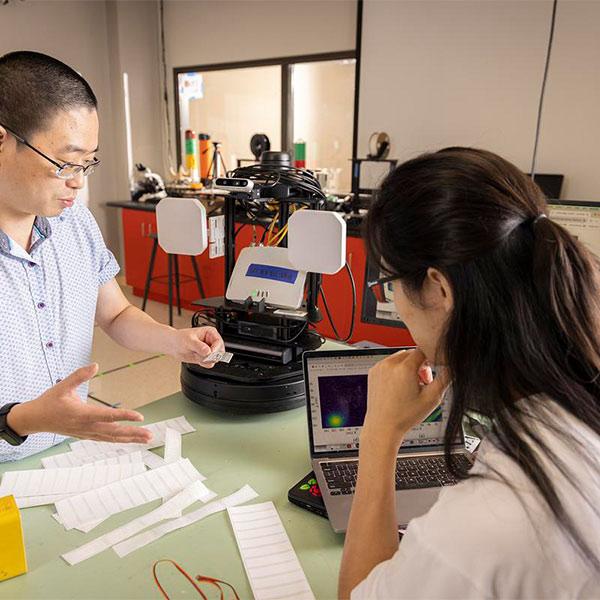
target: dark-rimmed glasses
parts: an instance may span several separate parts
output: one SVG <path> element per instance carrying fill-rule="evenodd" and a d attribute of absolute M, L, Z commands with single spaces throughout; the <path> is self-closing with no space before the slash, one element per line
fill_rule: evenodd
<path fill-rule="evenodd" d="M 382 303 L 393 302 L 392 298 L 386 293 L 386 285 L 390 292 L 392 291 L 390 283 L 399 278 L 396 276 L 386 276 L 373 281 L 367 282 L 367 286 L 371 291 L 375 297 L 378 302 Z"/>
<path fill-rule="evenodd" d="M 87 176 L 94 172 L 95 168 L 100 164 L 100 160 L 96 158 L 90 163 L 86 165 L 84 165 L 73 163 L 60 163 L 51 158 L 28 142 L 28 141 L 8 127 L 0 123 L 0 126 L 4 127 L 18 142 L 23 144 L 41 156 L 56 167 L 55 176 L 60 179 L 65 180 L 71 180 L 77 177 L 81 174 Z"/>

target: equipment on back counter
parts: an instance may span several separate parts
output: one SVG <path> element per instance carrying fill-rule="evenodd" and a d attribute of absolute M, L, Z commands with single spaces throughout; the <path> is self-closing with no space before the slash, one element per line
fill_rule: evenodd
<path fill-rule="evenodd" d="M 224 205 L 225 237 L 225 297 L 203 299 L 195 302 L 199 309 L 192 321 L 193 326 L 213 324 L 224 338 L 226 350 L 235 354 L 230 364 L 217 363 L 210 371 L 196 365 L 183 363 L 181 374 L 182 391 L 191 400 L 216 410 L 238 413 L 262 413 L 286 410 L 302 405 L 305 401 L 302 366 L 302 353 L 318 348 L 325 340 L 309 327 L 322 319 L 317 303 L 321 287 L 321 273 L 335 273 L 345 266 L 346 223 L 340 215 L 324 211 L 326 198 L 313 174 L 308 170 L 292 168 L 289 153 L 264 150 L 260 163 L 235 169 L 228 177 L 215 179 L 215 188 L 228 191 Z M 250 226 L 262 229 L 262 241 L 242 250 L 236 258 L 236 239 L 235 218 L 236 210 L 245 212 Z M 354 291 L 353 306 L 357 303 Z"/>
<path fill-rule="evenodd" d="M 366 157 L 371 160 L 382 160 L 388 157 L 390 149 L 390 139 L 388 134 L 384 132 L 374 132 L 369 139 L 369 152 Z"/>
<path fill-rule="evenodd" d="M 207 170 L 209 179 L 213 180 L 213 181 L 219 177 L 222 171 L 226 173 L 227 169 L 221 150 L 220 150 L 222 143 L 218 141 L 210 140 L 213 147 L 212 152 L 212 156 Z"/>
<path fill-rule="evenodd" d="M 134 166 L 139 174 L 134 187 L 131 193 L 131 200 L 135 202 L 143 202 L 156 203 L 167 196 L 164 183 L 162 177 L 140 163 L 138 163 Z"/>
<path fill-rule="evenodd" d="M 270 151 L 270 140 L 266 134 L 254 134 L 250 141 L 250 148 L 252 153 L 257 161 L 259 161 L 262 154 L 266 151 Z"/>

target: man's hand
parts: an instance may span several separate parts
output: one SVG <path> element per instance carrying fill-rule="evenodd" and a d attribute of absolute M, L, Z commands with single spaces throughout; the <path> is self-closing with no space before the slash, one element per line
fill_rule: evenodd
<path fill-rule="evenodd" d="M 419 349 L 396 353 L 378 363 L 369 371 L 368 388 L 368 406 L 362 433 L 378 439 L 385 445 L 395 445 L 399 447 L 406 432 L 426 418 L 439 404 L 448 382 L 444 369 L 433 380 L 430 367 L 427 365 L 425 356 Z"/>
<path fill-rule="evenodd" d="M 224 352 L 225 348 L 224 342 L 217 330 L 213 327 L 197 327 L 193 328 L 178 330 L 174 330 L 172 334 L 173 346 L 172 355 L 183 362 L 194 363 L 206 368 L 212 368 L 215 363 L 207 363 L 203 362 L 210 353 L 217 351 Z"/>
<path fill-rule="evenodd" d="M 40 432 L 50 432 L 72 437 L 104 441 L 126 443 L 148 443 L 153 435 L 147 430 L 141 427 L 120 424 L 119 421 L 143 421 L 143 416 L 135 411 L 123 409 L 113 409 L 90 405 L 83 402 L 76 393 L 78 387 L 95 376 L 99 367 L 96 363 L 79 369 L 34 400 L 14 406 L 8 414 L 7 423 L 16 433 L 23 436 Z"/>

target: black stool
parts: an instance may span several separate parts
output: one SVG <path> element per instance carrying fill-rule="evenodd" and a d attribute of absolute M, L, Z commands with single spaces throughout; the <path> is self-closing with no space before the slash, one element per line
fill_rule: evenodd
<path fill-rule="evenodd" d="M 169 314 L 169 325 L 173 326 L 173 273 L 175 276 L 175 284 L 178 315 L 181 315 L 180 288 L 180 282 L 196 281 L 200 297 L 205 299 L 205 295 L 195 256 L 190 256 L 195 276 L 182 276 L 180 279 L 178 257 L 180 256 L 176 254 L 167 254 L 168 260 L 168 292 Z M 145 311 L 151 283 L 152 281 L 157 280 L 164 279 L 164 276 L 160 276 L 152 277 L 155 259 L 158 246 L 158 235 L 152 232 L 148 237 L 153 238 L 153 244 L 149 264 L 141 310 Z"/>

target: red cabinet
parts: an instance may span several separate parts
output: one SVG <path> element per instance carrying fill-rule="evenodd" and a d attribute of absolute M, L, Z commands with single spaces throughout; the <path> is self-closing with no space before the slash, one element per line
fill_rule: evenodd
<path fill-rule="evenodd" d="M 347 260 L 355 280 L 357 300 L 355 316 L 355 327 L 350 343 L 366 340 L 389 346 L 413 345 L 413 341 L 407 330 L 396 327 L 364 323 L 361 320 L 362 304 L 366 263 L 366 250 L 362 238 L 347 236 Z M 333 320 L 339 334 L 343 339 L 348 334 L 350 326 L 352 309 L 352 297 L 351 284 L 347 273 L 345 269 L 334 275 L 323 275 L 323 287 Z M 316 330 L 326 337 L 335 338 L 334 333 L 329 321 L 321 299 L 319 303 L 323 318 Z"/>
<path fill-rule="evenodd" d="M 136 209 L 122 209 L 126 283 L 132 287 L 134 295 L 143 296 L 151 253 L 154 239 L 149 236 L 157 231 L 155 212 Z M 196 257 L 196 259 L 206 297 L 220 296 L 224 295 L 224 257 L 210 259 L 207 251 Z M 151 284 L 149 298 L 164 303 L 168 303 L 168 271 L 167 254 L 158 246 L 153 272 L 154 279 Z M 180 274 L 185 281 L 180 284 L 181 303 L 184 308 L 195 310 L 191 302 L 200 298 L 195 279 L 189 279 L 195 275 L 191 260 L 189 256 L 178 256 Z M 250 244 L 252 236 L 252 227 L 244 227 L 236 238 L 238 250 Z"/>
<path fill-rule="evenodd" d="M 124 241 L 126 283 L 132 287 L 134 295 L 143 296 L 150 256 L 154 240 L 149 236 L 156 231 L 156 217 L 153 211 L 133 209 L 122 209 Z M 355 279 L 357 298 L 354 333 L 350 342 L 366 340 L 389 346 L 398 345 L 412 345 L 412 339 L 406 329 L 363 323 L 361 317 L 366 261 L 365 247 L 361 238 L 349 236 L 347 240 L 347 260 Z M 337 274 L 323 276 L 323 287 L 334 322 L 340 336 L 345 337 L 349 331 L 352 305 L 351 286 L 347 273 L 345 268 Z M 206 297 L 224 296 L 224 257 L 210 259 L 207 251 L 196 257 Z M 168 303 L 167 256 L 158 246 L 153 276 L 160 279 L 152 281 L 149 298 L 164 303 Z M 191 302 L 200 297 L 195 280 L 191 279 L 180 286 L 182 307 L 195 310 Z M 236 253 L 252 242 L 252 227 L 246 226 L 241 229 L 236 239 Z M 334 338 L 334 334 L 320 298 L 319 303 L 323 317 L 316 329 L 324 336 Z M 193 276 L 193 269 L 189 256 L 179 256 L 180 275 Z"/>

